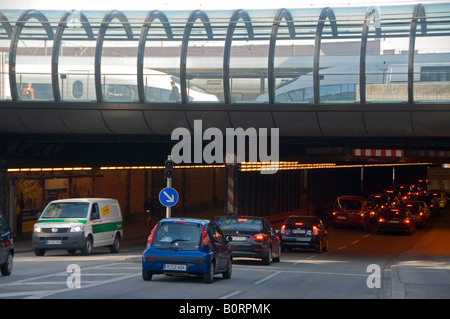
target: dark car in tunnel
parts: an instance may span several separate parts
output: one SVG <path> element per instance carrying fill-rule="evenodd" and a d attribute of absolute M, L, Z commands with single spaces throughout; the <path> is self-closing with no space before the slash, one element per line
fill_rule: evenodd
<path fill-rule="evenodd" d="M 272 261 L 276 262 L 280 261 L 281 252 L 280 239 L 278 233 L 275 232 L 269 222 L 265 218 L 259 217 L 241 216 L 239 217 L 224 217 L 219 223 L 222 232 L 231 239 L 230 243 L 233 254 L 233 258 L 244 257 L 262 259 L 262 263 L 265 265 L 269 265 Z"/>
<path fill-rule="evenodd" d="M 286 220 L 281 229 L 281 242 L 282 252 L 286 248 L 290 249 L 293 248 L 314 249 L 319 253 L 328 251 L 328 234 L 320 218 L 315 216 L 289 216 Z"/>
<path fill-rule="evenodd" d="M 378 222 L 378 233 L 387 232 L 392 232 L 405 233 L 411 235 L 415 232 L 416 226 L 415 219 L 408 208 L 405 206 L 383 210 L 380 214 Z"/>

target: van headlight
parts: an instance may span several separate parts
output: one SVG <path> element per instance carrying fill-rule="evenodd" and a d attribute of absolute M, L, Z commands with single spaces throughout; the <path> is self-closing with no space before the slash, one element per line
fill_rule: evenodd
<path fill-rule="evenodd" d="M 84 227 L 82 226 L 73 226 L 70 228 L 70 232 L 82 232 L 84 231 Z"/>
<path fill-rule="evenodd" d="M 42 232 L 42 228 L 37 226 L 34 226 L 34 232 L 38 233 Z"/>

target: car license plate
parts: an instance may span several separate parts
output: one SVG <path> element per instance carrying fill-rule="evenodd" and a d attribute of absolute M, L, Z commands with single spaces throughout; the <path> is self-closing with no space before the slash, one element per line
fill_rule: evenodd
<path fill-rule="evenodd" d="M 186 271 L 187 268 L 186 265 L 182 264 L 164 264 L 164 270 L 169 270 L 182 271 Z"/>
<path fill-rule="evenodd" d="M 62 241 L 60 240 L 46 240 L 46 244 L 51 245 L 58 245 L 62 243 Z"/>
<path fill-rule="evenodd" d="M 343 220 L 348 219 L 344 216 L 338 216 L 337 219 L 339 219 Z"/>
<path fill-rule="evenodd" d="M 295 229 L 297 230 L 292 230 L 292 233 L 295 234 L 305 234 L 306 232 L 306 230 L 302 229 Z"/>
<path fill-rule="evenodd" d="M 246 237 L 240 236 L 232 236 L 232 241 L 246 241 Z"/>
<path fill-rule="evenodd" d="M 397 224 L 400 222 L 397 220 L 391 220 L 390 223 Z"/>

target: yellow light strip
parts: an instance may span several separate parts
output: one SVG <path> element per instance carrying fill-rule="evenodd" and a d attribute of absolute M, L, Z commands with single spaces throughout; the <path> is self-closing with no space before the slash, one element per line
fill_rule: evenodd
<path fill-rule="evenodd" d="M 59 168 L 11 168 L 7 169 L 8 174 L 9 173 L 18 172 L 40 172 L 69 171 L 82 171 L 91 170 L 94 168 L 90 167 L 61 167 Z"/>
<path fill-rule="evenodd" d="M 240 168 L 241 171 L 281 170 L 317 169 L 334 168 L 351 168 L 374 167 L 404 166 L 427 165 L 431 165 L 434 163 L 402 163 L 380 164 L 358 164 L 338 165 L 335 163 L 309 163 L 303 164 L 296 162 L 282 162 L 245 162 L 241 163 Z M 93 167 L 61 167 L 57 168 L 11 168 L 7 169 L 7 173 L 26 172 L 47 172 L 70 171 L 82 171 L 93 170 Z M 106 166 L 104 167 L 100 167 L 100 170 L 128 170 L 151 169 L 164 169 L 164 166 Z M 177 169 L 212 168 L 225 168 L 225 165 L 189 165 L 183 166 L 179 165 L 173 167 Z"/>

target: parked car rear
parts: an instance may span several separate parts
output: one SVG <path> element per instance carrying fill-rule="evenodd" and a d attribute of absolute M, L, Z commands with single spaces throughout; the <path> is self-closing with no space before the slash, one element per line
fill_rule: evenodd
<path fill-rule="evenodd" d="M 370 222 L 370 212 L 367 201 L 364 197 L 360 196 L 341 196 L 336 199 L 333 208 L 333 224 L 336 229 L 343 226 L 353 226 L 360 227 L 366 229 Z"/>

